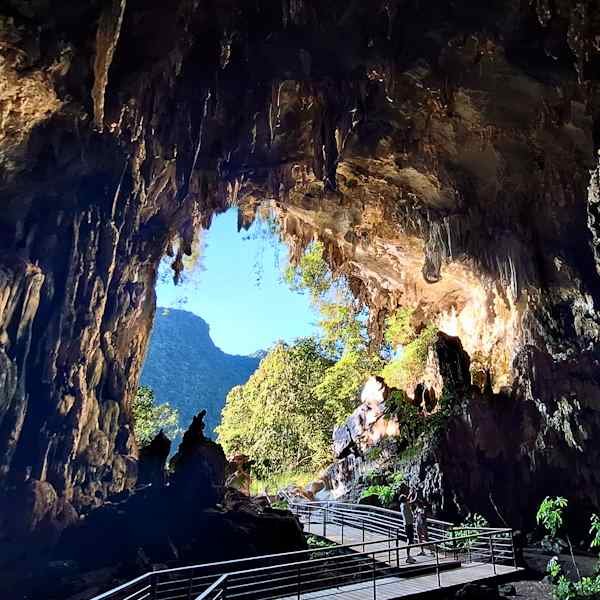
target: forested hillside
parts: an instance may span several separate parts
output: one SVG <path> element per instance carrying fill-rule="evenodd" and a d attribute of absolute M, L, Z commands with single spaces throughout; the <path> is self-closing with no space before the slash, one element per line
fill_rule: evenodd
<path fill-rule="evenodd" d="M 158 404 L 166 402 L 179 410 L 181 429 L 186 429 L 193 415 L 203 408 L 207 410 L 206 423 L 206 433 L 212 436 L 214 427 L 218 425 L 226 396 L 233 386 L 245 383 L 258 366 L 261 357 L 229 355 L 218 348 L 211 339 L 208 324 L 200 317 L 187 311 L 173 309 L 157 308 L 156 315 L 148 351 L 140 383 L 152 387 Z"/>

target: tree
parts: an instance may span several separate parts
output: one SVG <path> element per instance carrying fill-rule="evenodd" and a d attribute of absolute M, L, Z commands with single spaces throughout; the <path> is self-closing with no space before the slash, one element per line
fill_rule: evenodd
<path fill-rule="evenodd" d="M 398 355 L 395 359 L 389 362 L 383 369 L 381 373 L 388 385 L 402 389 L 413 389 L 423 376 L 429 351 L 437 337 L 437 327 L 431 323 L 418 330 L 413 323 L 413 309 L 401 308 L 391 315 L 386 322 L 385 340 Z"/>
<path fill-rule="evenodd" d="M 254 471 L 259 477 L 301 469 L 317 469 L 330 459 L 331 429 L 332 418 L 324 413 L 325 408 L 314 390 L 332 363 L 323 353 L 318 343 L 311 338 L 297 340 L 293 345 L 278 343 L 261 362 L 260 366 L 245 385 L 236 387 L 229 393 L 223 411 L 221 424 L 217 429 L 218 439 L 227 453 L 245 453 L 254 461 Z"/>
<path fill-rule="evenodd" d="M 352 294 L 344 277 L 334 277 L 324 257 L 324 245 L 318 241 L 310 244 L 296 265 L 289 265 L 285 271 L 284 278 L 293 290 L 309 293 L 314 308 L 320 315 L 319 324 L 322 333 L 320 341 L 323 348 L 334 358 L 338 358 L 348 351 L 367 351 L 369 340 L 366 328 L 366 312 Z"/>
<path fill-rule="evenodd" d="M 359 393 L 369 376 L 379 371 L 384 364 L 378 355 L 353 350 L 347 352 L 333 365 L 325 372 L 322 379 L 315 388 L 315 394 L 324 407 L 326 416 L 332 420 L 328 424 L 331 428 L 335 425 L 340 425 L 353 411 L 359 403 Z"/>
<path fill-rule="evenodd" d="M 181 431 L 179 425 L 179 415 L 178 410 L 165 403 L 158 405 L 156 404 L 153 390 L 147 386 L 140 386 L 137 391 L 132 406 L 132 413 L 135 439 L 141 447 L 148 444 L 159 432 L 162 429 L 167 436 L 172 440 Z"/>

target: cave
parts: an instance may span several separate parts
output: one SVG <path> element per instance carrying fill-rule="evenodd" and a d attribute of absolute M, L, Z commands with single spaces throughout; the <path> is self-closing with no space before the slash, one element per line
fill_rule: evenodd
<path fill-rule="evenodd" d="M 160 261 L 170 254 L 175 278 L 179 277 L 197 231 L 230 206 L 239 207 L 239 229 L 248 227 L 265 201 L 271 204 L 292 257 L 299 257 L 312 240 L 322 241 L 331 270 L 346 277 L 355 296 L 369 308 L 371 336 L 377 340 L 387 314 L 407 304 L 454 337 L 488 377 L 490 390 L 470 406 L 462 435 L 441 448 L 438 462 L 450 473 L 448 495 L 485 497 L 489 488 L 504 489 L 506 510 L 516 514 L 545 495 L 563 493 L 587 511 L 599 506 L 600 367 L 600 250 L 598 217 L 600 202 L 600 9 L 595 1 L 435 0 L 314 1 L 310 0 L 179 0 L 171 4 L 136 0 L 84 1 L 78 2 L 7 0 L 0 12 L 0 535 L 25 541 L 41 530 L 61 531 L 90 508 L 135 486 L 138 450 L 131 428 L 131 410 L 156 306 L 155 287 Z"/>

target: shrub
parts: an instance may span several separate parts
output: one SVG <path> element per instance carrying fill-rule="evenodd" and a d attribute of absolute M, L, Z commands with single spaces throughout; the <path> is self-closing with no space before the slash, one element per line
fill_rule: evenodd
<path fill-rule="evenodd" d="M 400 356 L 389 363 L 382 369 L 381 374 L 389 386 L 404 389 L 410 389 L 415 387 L 422 377 L 424 372 L 430 347 L 432 346 L 437 337 L 437 327 L 433 324 L 429 324 L 424 328 L 407 344 L 402 346 L 402 350 Z"/>
<path fill-rule="evenodd" d="M 155 398 L 153 390 L 147 386 L 140 386 L 137 391 L 133 401 L 132 407 L 133 429 L 136 440 L 140 446 L 144 446 L 150 443 L 155 436 L 162 430 L 172 441 L 181 431 L 179 424 L 179 413 L 177 409 L 172 407 L 167 403 L 156 405 Z"/>
<path fill-rule="evenodd" d="M 364 489 L 361 493 L 361 499 L 372 495 L 376 495 L 380 503 L 385 507 L 389 506 L 393 502 L 395 494 L 394 490 L 391 486 L 387 485 L 371 485 Z"/>
<path fill-rule="evenodd" d="M 547 565 L 547 571 L 553 583 L 553 593 L 556 600 L 574 600 L 597 599 L 600 595 L 600 560 L 596 568 L 596 575 L 589 577 L 581 577 L 574 558 L 568 534 L 567 539 L 571 553 L 572 560 L 578 575 L 578 581 L 573 581 L 564 575 L 557 558 L 553 557 Z M 564 497 L 546 497 L 539 507 L 536 517 L 538 523 L 544 527 L 551 537 L 555 537 L 564 525 L 563 513 L 569 504 Z M 590 544 L 591 548 L 600 548 L 600 517 L 595 513 L 591 518 L 590 534 L 593 536 Z"/>
<path fill-rule="evenodd" d="M 541 525 L 554 537 L 557 535 L 558 531 L 563 525 L 563 518 L 562 511 L 567 507 L 567 500 L 562 497 L 550 498 L 552 497 L 546 497 L 539 507 L 536 516 L 537 523 Z"/>

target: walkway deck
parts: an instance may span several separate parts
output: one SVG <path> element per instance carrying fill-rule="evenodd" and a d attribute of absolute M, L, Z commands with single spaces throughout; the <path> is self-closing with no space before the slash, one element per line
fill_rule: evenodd
<path fill-rule="evenodd" d="M 300 596 L 304 600 L 312 600 L 334 596 L 346 600 L 391 600 L 399 598 L 409 598 L 442 589 L 456 588 L 468 583 L 492 580 L 522 571 L 517 567 L 471 560 L 463 564 L 456 561 L 455 555 L 438 555 L 437 559 L 429 553 L 422 555 L 413 549 L 410 556 L 416 560 L 410 569 L 413 573 L 404 576 L 377 578 L 375 594 L 373 582 L 364 582 L 336 587 L 330 589 L 304 593 Z M 306 532 L 326 538 L 337 544 L 360 544 L 364 542 L 369 551 L 377 551 L 379 560 L 403 571 L 407 571 L 406 556 L 406 544 L 401 542 L 397 544 L 386 535 L 367 531 L 352 526 L 329 523 L 324 528 L 322 523 L 315 523 L 301 517 Z M 428 567 L 434 568 L 439 563 L 439 578 L 437 571 L 431 572 Z M 283 600 L 297 600 L 297 596 L 286 596 Z M 417 572 L 422 569 L 423 575 Z M 377 540 L 385 540 L 377 544 Z"/>
<path fill-rule="evenodd" d="M 437 592 L 441 589 L 455 588 L 471 582 L 481 582 L 507 575 L 522 570 L 515 567 L 497 566 L 497 576 L 492 573 L 489 565 L 473 563 L 450 571 L 440 573 L 441 585 L 438 585 L 437 574 L 432 574 L 409 578 L 389 577 L 377 580 L 376 595 L 376 600 L 383 600 L 406 599 L 429 592 Z M 343 586 L 315 592 L 301 593 L 301 600 L 313 600 L 334 596 L 343 600 L 373 600 L 374 596 L 372 583 L 365 582 L 357 584 Z M 282 600 L 297 600 L 297 595 L 287 597 Z"/>
<path fill-rule="evenodd" d="M 310 525 L 302 519 L 305 528 L 305 532 L 320 536 L 339 544 L 359 544 L 363 543 L 367 544 L 363 550 L 367 548 L 369 552 L 378 552 L 381 561 L 381 557 L 387 550 L 388 556 L 387 563 L 393 566 L 404 565 L 406 556 L 405 544 L 401 542 L 398 544 L 399 552 L 399 558 L 396 555 L 396 544 L 383 534 L 374 533 L 346 525 L 342 528 L 340 525 L 328 523 L 325 529 L 325 536 L 323 532 L 323 525 L 311 523 Z M 416 560 L 418 565 L 435 565 L 435 561 L 428 552 L 423 556 L 413 550 L 410 556 Z M 440 564 L 447 560 L 452 560 L 448 557 L 444 556 L 440 558 Z M 379 540 L 386 540 L 379 543 L 371 543 Z"/>

